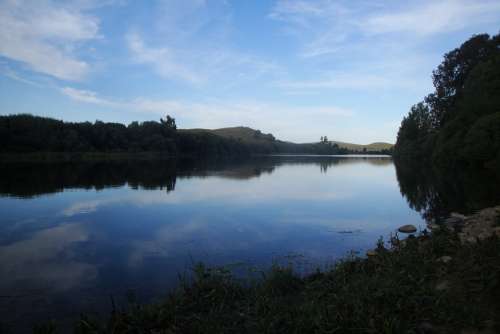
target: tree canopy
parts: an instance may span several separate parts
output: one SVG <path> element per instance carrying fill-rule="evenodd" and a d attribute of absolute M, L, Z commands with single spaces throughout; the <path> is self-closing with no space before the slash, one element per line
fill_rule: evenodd
<path fill-rule="evenodd" d="M 116 123 L 106 123 L 101 121 L 74 123 L 25 114 L 16 115 L 0 116 L 0 153 L 62 152 L 160 152 L 173 156 L 182 155 L 227 156 L 257 154 L 282 153 L 335 154 L 345 154 L 351 152 L 334 144 L 329 144 L 325 135 L 322 143 L 296 144 L 277 140 L 272 134 L 265 134 L 258 130 L 247 129 L 254 134 L 244 141 L 240 138 L 223 136 L 208 130 L 189 131 L 185 130 L 177 130 L 177 125 L 175 119 L 168 115 L 159 121 L 133 122 L 127 125 Z"/>
<path fill-rule="evenodd" d="M 480 34 L 472 37 L 458 48 L 446 54 L 443 61 L 433 73 L 434 91 L 421 102 L 412 107 L 408 115 L 403 120 L 400 127 L 395 148 L 395 156 L 401 158 L 427 158 L 440 165 L 463 163 L 500 168 L 500 88 L 500 34 L 492 37 L 486 34 Z"/>

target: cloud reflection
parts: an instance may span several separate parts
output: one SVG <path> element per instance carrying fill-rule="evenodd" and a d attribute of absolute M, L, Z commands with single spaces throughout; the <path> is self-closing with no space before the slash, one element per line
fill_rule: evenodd
<path fill-rule="evenodd" d="M 88 282 L 94 280 L 97 274 L 97 270 L 93 265 L 76 260 L 71 248 L 77 243 L 87 241 L 89 236 L 84 224 L 75 223 L 73 224 L 65 224 L 35 232 L 30 239 L 22 240 L 0 247 L 0 278 L 0 288 L 8 295 L 25 287 L 42 290 L 49 289 L 55 291 L 65 291 L 79 286 L 84 282 Z"/>

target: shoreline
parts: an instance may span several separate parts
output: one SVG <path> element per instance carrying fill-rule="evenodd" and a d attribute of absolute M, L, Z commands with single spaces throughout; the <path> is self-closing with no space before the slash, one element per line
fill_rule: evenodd
<path fill-rule="evenodd" d="M 223 156 L 219 155 L 211 156 L 204 156 L 184 154 L 178 155 L 173 155 L 165 152 L 146 151 L 142 152 L 40 152 L 18 153 L 0 153 L 0 163 L 37 162 L 75 162 L 86 161 L 141 160 L 163 160 L 186 159 L 230 159 L 260 157 L 336 157 L 341 158 L 345 157 L 352 158 L 392 158 L 392 155 L 376 154 L 359 154 L 355 153 L 331 155 L 332 154 L 312 154 L 302 153 L 265 154 L 231 155 Z"/>
<path fill-rule="evenodd" d="M 200 263 L 193 268 L 193 280 L 181 280 L 179 287 L 161 302 L 141 305 L 131 300 L 126 309 L 115 309 L 105 322 L 100 315 L 86 315 L 75 325 L 80 333 L 110 332 L 117 333 L 141 332 L 190 333 L 259 333 L 263 332 L 284 333 L 333 333 L 498 333 L 500 328 L 500 206 L 483 209 L 469 217 L 454 213 L 440 224 L 429 223 L 430 233 L 426 230 L 402 240 L 396 235 L 390 239 L 388 248 L 381 239 L 376 248 L 366 257 L 350 257 L 340 260 L 330 269 L 301 277 L 289 266 L 273 266 L 257 280 L 235 278 L 227 268 L 209 268 Z"/>

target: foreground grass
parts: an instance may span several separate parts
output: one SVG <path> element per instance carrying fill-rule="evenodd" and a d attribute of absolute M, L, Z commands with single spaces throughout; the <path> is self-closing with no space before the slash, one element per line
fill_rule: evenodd
<path fill-rule="evenodd" d="M 156 304 L 140 305 L 132 302 L 127 309 L 113 312 L 105 322 L 84 315 L 76 326 L 75 333 L 462 333 L 500 333 L 500 242 L 496 236 L 468 245 L 461 245 L 455 234 L 438 230 L 431 237 L 424 234 L 416 238 L 406 239 L 404 248 L 398 240 L 392 240 L 392 246 L 387 249 L 379 242 L 376 255 L 366 259 L 356 258 L 346 259 L 338 263 L 330 271 L 316 273 L 303 278 L 295 275 L 291 268 L 274 267 L 259 280 L 237 280 L 225 269 L 209 269 L 200 264 L 195 269 L 195 275 L 191 282 L 186 281 L 164 301 Z M 36 333 L 58 333 L 53 325 L 37 328 Z"/>

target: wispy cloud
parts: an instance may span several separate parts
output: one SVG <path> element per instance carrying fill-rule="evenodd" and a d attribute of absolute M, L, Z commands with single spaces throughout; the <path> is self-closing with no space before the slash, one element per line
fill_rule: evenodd
<path fill-rule="evenodd" d="M 300 56 L 305 57 L 312 57 L 325 55 L 339 51 L 343 44 L 353 34 L 357 33 L 358 27 L 358 23 L 354 18 L 359 14 L 358 6 L 352 4 L 348 5 L 343 2 L 327 0 L 308 1 L 302 0 L 280 0 L 276 4 L 269 15 L 270 18 L 285 23 L 284 31 L 298 38 L 302 43 Z"/>
<path fill-rule="evenodd" d="M 392 89 L 399 87 L 421 91 L 422 87 L 430 86 L 429 74 L 442 54 L 431 54 L 424 46 L 432 35 L 454 31 L 500 20 L 500 2 L 488 0 L 468 1 L 464 0 L 424 1 L 394 4 L 372 1 L 344 1 L 322 0 L 311 1 L 299 0 L 279 0 L 269 14 L 270 18 L 283 23 L 282 30 L 290 34 L 297 43 L 298 55 L 309 69 L 308 73 L 297 76 L 294 72 L 289 77 L 278 79 L 276 85 L 289 93 L 313 91 L 319 91 L 327 89 L 355 89 L 361 91 L 376 89 Z M 392 34 L 398 34 L 397 38 Z"/>
<path fill-rule="evenodd" d="M 218 80 L 220 85 L 226 85 L 230 86 L 239 81 L 246 81 L 270 74 L 276 73 L 280 70 L 277 65 L 257 58 L 228 49 L 223 46 L 204 48 L 181 46 L 171 46 L 164 44 L 153 46 L 146 44 L 142 36 L 136 32 L 129 32 L 126 37 L 128 47 L 135 62 L 152 66 L 155 72 L 162 77 L 195 85 L 200 85 Z M 228 80 L 223 80 L 231 77 L 231 84 L 228 85 Z"/>
<path fill-rule="evenodd" d="M 245 114 L 260 117 L 267 113 L 272 111 L 298 113 L 306 111 L 310 114 L 326 114 L 344 117 L 349 117 L 353 115 L 352 111 L 345 108 L 335 107 L 323 107 L 309 108 L 287 107 L 267 103 L 245 102 L 224 102 L 212 99 L 205 102 L 195 102 L 189 101 L 161 99 L 157 100 L 140 97 L 126 101 L 121 101 L 99 96 L 96 92 L 68 87 L 63 87 L 61 92 L 73 100 L 84 103 L 105 106 L 124 108 L 137 111 L 155 113 L 162 115 L 169 112 L 173 114 L 179 114 L 185 117 L 196 115 L 210 115 L 210 120 L 214 117 L 223 119 L 232 114 L 234 119 L 238 119 Z"/>
<path fill-rule="evenodd" d="M 401 32 L 412 33 L 420 36 L 459 30 L 465 27 L 498 20 L 500 9 L 500 2 L 488 0 L 484 1 L 478 0 L 474 1 L 460 0 L 447 0 L 443 1 L 428 1 L 393 12 L 382 13 L 369 17 L 363 27 L 365 31 L 370 34 L 375 34 Z"/>
<path fill-rule="evenodd" d="M 75 89 L 70 87 L 65 87 L 61 89 L 62 93 L 67 96 L 76 101 L 104 106 L 117 107 L 121 105 L 120 103 L 99 97 L 97 93 L 92 91 Z"/>
<path fill-rule="evenodd" d="M 353 2 L 349 1 L 318 0 L 314 1 L 296 0 L 281 0 L 276 3 L 269 16 L 273 19 L 287 23 L 284 29 L 303 39 L 304 43 L 301 55 L 305 57 L 321 56 L 337 52 L 355 43 L 369 39 L 373 39 L 374 35 L 380 35 L 390 33 L 407 33 L 422 37 L 433 34 L 450 32 L 485 23 L 499 21 L 500 3 L 494 0 L 481 0 L 471 1 L 465 0 L 423 1 L 403 3 L 396 7 L 387 5 L 382 2 L 366 1 Z"/>
<path fill-rule="evenodd" d="M 138 112 L 145 112 L 164 115 L 167 113 L 175 114 L 179 113 L 183 113 L 195 105 L 191 103 L 181 103 L 174 100 L 154 100 L 142 98 L 139 98 L 127 100 L 122 100 L 105 97 L 100 96 L 97 92 L 69 87 L 63 87 L 59 91 L 64 95 L 75 101 L 82 103 L 114 108 L 120 108 Z"/>
<path fill-rule="evenodd" d="M 127 43 L 134 60 L 139 63 L 152 65 L 155 70 L 162 76 L 171 79 L 178 79 L 192 83 L 199 83 L 201 80 L 200 76 L 194 71 L 182 64 L 182 62 L 175 57 L 174 51 L 164 46 L 162 47 L 156 47 L 145 46 L 142 38 L 138 33 L 132 32 L 126 36 Z"/>
<path fill-rule="evenodd" d="M 153 19 L 153 32 L 147 32 L 142 29 L 132 29 L 126 34 L 125 39 L 133 61 L 137 63 L 148 65 L 160 76 L 167 79 L 186 83 L 197 86 L 218 81 L 218 85 L 231 87 L 240 82 L 246 82 L 267 75 L 271 75 L 279 72 L 279 66 L 272 62 L 250 54 L 238 51 L 229 46 L 228 37 L 231 33 L 232 27 L 230 20 L 229 7 L 223 1 L 217 5 L 213 3 L 209 6 L 207 1 L 195 0 L 180 1 L 176 0 L 165 0 L 159 2 L 156 15 Z M 159 35 L 163 38 L 150 38 Z"/>
<path fill-rule="evenodd" d="M 326 133 L 330 122 L 336 122 L 342 119 L 349 119 L 355 116 L 355 112 L 348 108 L 331 105 L 321 105 L 310 107 L 289 106 L 285 104 L 260 102 L 252 100 L 236 100 L 205 99 L 200 101 L 167 99 L 153 99 L 140 97 L 124 101 L 99 96 L 96 92 L 65 87 L 60 90 L 65 95 L 78 102 L 126 110 L 163 116 L 169 114 L 181 120 L 180 125 L 186 124 L 190 127 L 215 128 L 244 125 L 271 132 L 283 139 L 297 137 L 297 129 L 303 133 L 302 141 L 316 140 L 318 129 L 323 128 L 322 133 Z M 325 122 L 322 126 L 315 123 L 319 118 Z"/>
<path fill-rule="evenodd" d="M 32 70 L 64 80 L 80 80 L 90 71 L 90 65 L 84 60 L 78 57 L 75 51 L 80 47 L 81 43 L 98 38 L 99 22 L 97 18 L 85 13 L 85 9 L 91 6 L 89 1 L 80 2 L 86 6 L 78 6 L 78 2 L 74 3 L 57 3 L 49 1 L 21 1 L 5 1 L 0 4 L 0 55 L 18 61 L 27 66 Z"/>
<path fill-rule="evenodd" d="M 331 9 L 335 10 L 340 8 L 339 5 L 332 2 L 323 0 L 317 1 L 293 0 L 279 0 L 274 7 L 269 16 L 274 19 L 296 23 L 300 26 L 309 28 L 311 24 L 310 18 L 321 18 L 329 14 L 328 13 Z"/>
<path fill-rule="evenodd" d="M 391 85 L 401 85 L 401 83 L 392 82 L 387 76 L 364 73 L 355 73 L 340 72 L 336 73 L 333 73 L 321 76 L 320 78 L 308 80 L 285 80 L 276 82 L 276 86 L 291 92 L 296 91 L 304 91 L 304 92 L 313 90 L 316 91 L 327 89 L 354 89 L 358 90 L 363 89 L 379 89 Z"/>
<path fill-rule="evenodd" d="M 392 89 L 403 88 L 407 90 L 420 90 L 430 84 L 429 79 L 414 74 L 415 71 L 428 66 L 429 60 L 427 56 L 414 57 L 410 56 L 404 57 L 390 56 L 388 54 L 386 59 L 376 59 L 360 64 L 354 68 L 347 67 L 341 70 L 325 71 L 312 71 L 310 75 L 306 78 L 284 78 L 276 81 L 272 84 L 290 94 L 307 93 L 312 93 L 321 94 L 326 91 L 343 90 L 347 90 L 367 93 L 384 89 Z"/>
<path fill-rule="evenodd" d="M 39 87 L 42 86 L 38 83 L 32 80 L 26 78 L 21 75 L 15 71 L 11 69 L 8 65 L 0 63 L 0 73 L 5 76 L 16 81 L 33 86 Z"/>

